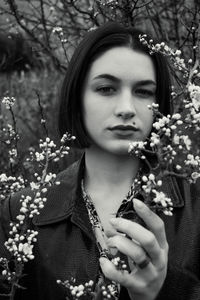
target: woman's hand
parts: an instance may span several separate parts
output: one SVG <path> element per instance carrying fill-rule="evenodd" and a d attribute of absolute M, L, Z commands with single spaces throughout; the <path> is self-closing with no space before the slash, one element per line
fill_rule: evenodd
<path fill-rule="evenodd" d="M 138 300 L 151 300 L 155 299 L 159 292 L 165 279 L 167 271 L 168 253 L 168 244 L 166 238 L 164 224 L 160 217 L 151 211 L 144 203 L 137 199 L 133 200 L 135 210 L 137 213 L 143 220 L 147 226 L 147 229 L 137 223 L 121 218 L 111 219 L 111 223 L 116 230 L 125 234 L 123 235 L 118 234 L 108 239 L 108 246 L 111 248 L 116 248 L 128 257 L 129 264 L 131 272 L 117 270 L 112 262 L 105 258 L 100 258 L 100 262 L 103 273 L 108 278 L 127 288 L 131 299 Z M 126 234 L 129 238 L 125 237 Z"/>

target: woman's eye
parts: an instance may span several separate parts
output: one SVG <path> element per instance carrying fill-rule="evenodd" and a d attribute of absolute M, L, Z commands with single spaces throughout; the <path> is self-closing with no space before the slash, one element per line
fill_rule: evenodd
<path fill-rule="evenodd" d="M 155 96 L 155 92 L 150 90 L 143 89 L 139 89 L 135 91 L 136 94 L 147 97 L 151 97 Z"/>
<path fill-rule="evenodd" d="M 109 95 L 114 93 L 115 92 L 115 88 L 110 86 L 104 86 L 96 88 L 96 91 L 104 95 Z"/>

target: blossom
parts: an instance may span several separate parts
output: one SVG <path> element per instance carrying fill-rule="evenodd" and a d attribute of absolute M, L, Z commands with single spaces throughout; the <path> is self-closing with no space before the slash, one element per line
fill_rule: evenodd
<path fill-rule="evenodd" d="M 3 174 L 0 174 L 0 182 L 5 182 L 9 179 L 8 178 L 5 173 L 1 173 Z"/>
<path fill-rule="evenodd" d="M 19 214 L 16 218 L 20 221 L 23 221 L 25 218 L 25 216 L 20 214 L 20 216 Z"/>
<path fill-rule="evenodd" d="M 127 266 L 124 260 L 121 260 L 120 257 L 113 257 L 111 260 L 111 261 L 118 270 L 127 270 Z"/>
<path fill-rule="evenodd" d="M 160 136 L 157 134 L 153 132 L 151 133 L 150 142 L 150 146 L 152 147 L 159 144 L 160 142 Z"/>
<path fill-rule="evenodd" d="M 187 135 L 180 135 L 180 136 L 177 134 L 175 134 L 173 138 L 174 145 L 175 144 L 177 145 L 184 144 L 187 150 L 190 150 L 191 149 L 191 145 L 192 143 L 190 139 Z"/>
<path fill-rule="evenodd" d="M 157 121 L 153 123 L 153 127 L 157 130 L 159 130 L 164 127 L 168 124 L 170 120 L 169 117 L 164 116 Z"/>
<path fill-rule="evenodd" d="M 150 194 L 153 188 L 154 190 L 156 187 L 160 187 L 162 184 L 162 180 L 158 179 L 159 180 L 156 180 L 156 176 L 152 173 L 147 174 L 149 175 L 143 175 L 142 177 L 142 181 L 143 183 L 141 187 L 143 191 L 147 194 Z"/>
<path fill-rule="evenodd" d="M 197 154 L 197 156 L 195 156 L 192 154 L 188 154 L 187 157 L 187 159 L 183 162 L 187 165 L 189 165 L 194 167 L 199 166 L 200 166 L 200 158 Z"/>
<path fill-rule="evenodd" d="M 181 119 L 181 114 L 180 113 L 176 113 L 172 115 L 172 119 L 178 120 Z"/>
<path fill-rule="evenodd" d="M 18 233 L 19 226 L 14 225 L 10 232 L 11 237 L 8 240 L 5 244 L 6 248 L 16 257 L 17 261 L 22 262 L 26 262 L 30 260 L 34 259 L 32 242 L 36 242 L 36 236 L 39 232 L 32 230 L 28 229 L 26 233 L 25 232 L 23 236 Z"/>
<path fill-rule="evenodd" d="M 2 273 L 3 277 L 4 276 L 7 274 L 7 270 L 3 270 Z"/>
<path fill-rule="evenodd" d="M 128 153 L 129 151 L 129 153 L 134 152 L 136 153 L 134 154 L 138 154 L 141 150 L 145 149 L 145 145 L 148 143 L 141 141 L 137 141 L 129 143 Z"/>
<path fill-rule="evenodd" d="M 50 182 L 51 180 L 56 178 L 56 174 L 54 174 L 50 173 L 46 175 L 45 180 L 46 183 Z"/>
<path fill-rule="evenodd" d="M 177 50 L 174 52 L 176 53 L 174 54 L 178 56 L 181 55 L 182 51 L 181 53 L 181 50 Z"/>
<path fill-rule="evenodd" d="M 72 141 L 76 139 L 76 137 L 68 133 L 66 133 L 62 136 L 61 140 L 61 144 L 64 144 L 68 141 L 72 140 Z"/>
<path fill-rule="evenodd" d="M 154 188 L 152 191 L 155 195 L 155 198 L 154 196 L 153 200 L 156 204 L 160 204 L 163 208 L 166 208 L 163 211 L 164 213 L 168 215 L 172 215 L 172 206 L 173 204 L 170 198 L 168 198 L 164 192 L 155 190 Z"/>
<path fill-rule="evenodd" d="M 32 190 L 38 190 L 39 189 L 39 185 L 38 184 L 34 182 L 30 182 L 31 191 Z"/>
<path fill-rule="evenodd" d="M 191 175 L 191 179 L 192 177 L 194 184 L 196 182 L 199 177 L 200 179 L 200 171 L 199 173 L 197 172 L 193 172 Z"/>
<path fill-rule="evenodd" d="M 73 278 L 70 279 L 72 280 L 67 280 L 63 282 L 61 280 L 57 280 L 57 283 L 62 285 L 69 289 L 73 299 L 76 300 L 80 298 L 80 297 L 84 295 L 84 296 L 91 295 L 93 294 L 92 289 L 92 288 L 94 284 L 93 280 L 89 280 L 91 281 L 85 283 L 85 284 L 76 285 L 75 282 L 76 280 Z"/>
<path fill-rule="evenodd" d="M 197 112 L 198 111 L 200 110 L 200 86 L 194 85 L 195 84 L 190 84 L 188 87 L 188 91 L 189 91 L 193 106 Z"/>
<path fill-rule="evenodd" d="M 15 99 L 14 97 L 10 97 L 6 96 L 2 99 L 2 103 L 5 104 L 6 108 L 7 109 L 11 109 L 11 108 L 14 104 L 16 100 Z"/>
<path fill-rule="evenodd" d="M 62 27 L 56 26 L 58 27 L 54 27 L 52 31 L 54 33 L 61 33 L 63 31 Z"/>
<path fill-rule="evenodd" d="M 28 243 L 23 243 L 25 244 L 20 243 L 18 247 L 20 249 L 18 249 L 19 251 L 24 253 L 26 255 L 30 257 L 32 257 L 32 255 L 33 245 L 31 245 Z"/>
<path fill-rule="evenodd" d="M 36 159 L 36 161 L 39 162 L 44 160 L 45 158 L 45 156 L 41 153 L 37 152 L 35 153 Z"/>

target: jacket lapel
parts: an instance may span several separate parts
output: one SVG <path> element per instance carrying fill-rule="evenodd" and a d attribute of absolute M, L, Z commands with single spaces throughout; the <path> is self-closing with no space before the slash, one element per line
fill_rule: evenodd
<path fill-rule="evenodd" d="M 184 195 L 180 192 L 180 188 L 182 184 L 183 186 L 183 181 L 181 180 L 177 180 L 177 178 L 170 176 L 168 176 L 163 178 L 163 183 L 161 189 L 164 193 L 165 192 L 168 197 L 172 200 L 174 209 L 175 208 L 180 208 L 184 206 Z"/>

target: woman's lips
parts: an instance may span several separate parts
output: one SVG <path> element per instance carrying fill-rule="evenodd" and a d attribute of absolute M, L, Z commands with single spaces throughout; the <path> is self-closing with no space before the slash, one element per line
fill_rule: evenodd
<path fill-rule="evenodd" d="M 134 126 L 130 125 L 116 125 L 118 126 L 114 126 L 108 129 L 118 135 L 119 135 L 127 137 L 125 136 L 129 136 L 133 135 L 134 132 L 138 131 L 138 128 Z"/>
<path fill-rule="evenodd" d="M 108 128 L 111 130 L 128 130 L 137 131 L 138 130 L 136 126 L 132 125 L 115 125 L 115 126 Z"/>

